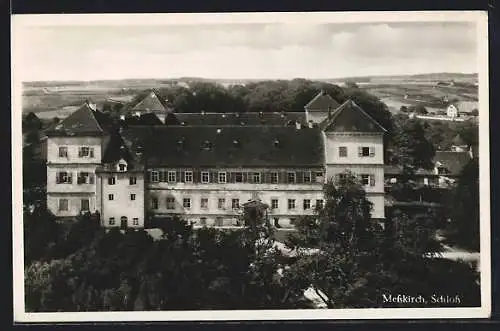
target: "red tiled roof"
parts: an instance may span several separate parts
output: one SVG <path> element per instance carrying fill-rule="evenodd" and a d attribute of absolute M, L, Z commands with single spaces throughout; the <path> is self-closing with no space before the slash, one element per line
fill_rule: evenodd
<path fill-rule="evenodd" d="M 384 128 L 353 101 L 349 99 L 337 108 L 332 115 L 318 125 L 325 131 L 332 132 L 387 132 L 385 128 Z"/>

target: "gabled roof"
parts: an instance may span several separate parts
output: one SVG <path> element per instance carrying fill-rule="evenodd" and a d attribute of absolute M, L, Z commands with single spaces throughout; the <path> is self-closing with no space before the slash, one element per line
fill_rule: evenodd
<path fill-rule="evenodd" d="M 126 119 L 121 122 L 125 125 L 162 125 L 163 123 L 158 117 L 155 113 L 141 113 L 140 116 L 134 116 L 126 117 L 124 118 Z"/>
<path fill-rule="evenodd" d="M 307 104 L 306 104 L 304 108 L 309 111 L 328 111 L 329 108 L 333 110 L 339 106 L 339 103 L 324 91 L 322 90 Z"/>
<path fill-rule="evenodd" d="M 447 169 L 451 175 L 456 175 L 454 176 L 460 175 L 462 170 L 468 163 L 471 159 L 471 155 L 467 152 L 440 151 L 436 151 L 433 161 L 436 167 L 443 167 Z"/>
<path fill-rule="evenodd" d="M 131 142 L 130 146 L 142 146 L 147 164 L 157 166 L 222 167 L 311 166 L 318 167 L 323 165 L 324 157 L 321 131 L 317 128 L 300 128 L 283 126 L 279 127 L 257 126 L 227 126 L 218 128 L 209 126 L 165 126 L 143 127 L 135 126 L 122 131 L 124 139 Z M 209 148 L 205 148 L 208 144 Z"/>
<path fill-rule="evenodd" d="M 388 132 L 382 126 L 353 101 L 350 99 L 346 101 L 335 110 L 333 114 L 320 123 L 319 126 L 323 131 L 332 132 Z"/>
<path fill-rule="evenodd" d="M 233 125 L 237 126 L 250 125 L 277 125 L 281 126 L 290 125 L 295 125 L 296 121 L 304 125 L 306 124 L 306 119 L 305 112 L 246 112 L 244 113 L 176 113 L 175 116 L 181 125 L 209 125 L 213 126 L 222 125 Z M 168 125 L 167 121 L 164 122 Z"/>
<path fill-rule="evenodd" d="M 130 143 L 128 144 L 119 133 L 116 133 L 111 136 L 103 155 L 102 161 L 103 165 L 99 167 L 99 171 L 113 170 L 116 163 L 122 159 L 126 161 L 128 165 L 128 170 L 139 170 L 144 169 L 141 157 L 137 155 L 131 151 Z"/>
<path fill-rule="evenodd" d="M 151 90 L 144 98 L 132 107 L 132 111 L 165 111 L 169 109 L 165 101 L 159 93 L 155 90 Z"/>
<path fill-rule="evenodd" d="M 98 110 L 94 110 L 86 103 L 45 133 L 49 136 L 59 135 L 68 136 L 76 136 L 101 135 L 106 133 L 106 129 L 110 128 L 111 124 L 106 115 Z"/>

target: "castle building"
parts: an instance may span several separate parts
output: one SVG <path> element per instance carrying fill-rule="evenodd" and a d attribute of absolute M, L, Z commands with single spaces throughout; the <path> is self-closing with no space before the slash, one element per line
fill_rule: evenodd
<path fill-rule="evenodd" d="M 305 108 L 305 112 L 283 113 L 218 113 L 176 114 L 168 109 L 164 123 L 123 125 L 118 129 L 109 122 L 104 114 L 87 103 L 60 123 L 48 136 L 47 199 L 49 209 L 58 217 L 73 216 L 83 211 L 99 211 L 103 227 L 143 227 L 150 218 L 176 215 L 200 225 L 217 226 L 239 225 L 241 206 L 250 201 L 260 200 L 269 206 L 270 221 L 279 227 L 292 227 L 295 220 L 304 215 L 312 215 L 316 206 L 323 204 L 323 185 L 330 178 L 336 179 L 347 169 L 359 176 L 373 205 L 372 218 L 384 219 L 384 180 L 383 137 L 386 130 L 350 99 L 340 105 L 332 98 L 321 92 Z M 150 94 L 146 98 L 157 100 Z"/>

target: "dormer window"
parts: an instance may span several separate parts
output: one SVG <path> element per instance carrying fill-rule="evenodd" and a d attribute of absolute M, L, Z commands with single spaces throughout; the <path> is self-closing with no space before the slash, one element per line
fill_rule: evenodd
<path fill-rule="evenodd" d="M 217 134 L 219 134 L 221 133 L 221 129 L 219 129 L 221 128 L 217 129 L 216 133 L 217 131 Z"/>
<path fill-rule="evenodd" d="M 206 140 L 206 142 L 205 140 L 202 146 L 203 149 L 208 151 L 209 150 L 212 148 L 212 145 L 210 141 Z"/>
<path fill-rule="evenodd" d="M 277 149 L 279 147 L 280 143 L 278 139 L 275 139 L 274 141 L 274 145 Z"/>
<path fill-rule="evenodd" d="M 127 171 L 127 162 L 123 159 L 122 159 L 117 163 L 117 167 L 118 171 L 123 172 Z"/>
<path fill-rule="evenodd" d="M 233 140 L 233 146 L 235 147 L 239 147 L 240 145 L 239 141 L 237 140 Z"/>

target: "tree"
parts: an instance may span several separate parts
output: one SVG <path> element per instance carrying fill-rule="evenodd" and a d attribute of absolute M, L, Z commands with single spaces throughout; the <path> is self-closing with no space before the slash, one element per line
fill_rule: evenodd
<path fill-rule="evenodd" d="M 398 133 L 395 139 L 396 158 L 398 159 L 398 163 L 402 166 L 405 173 L 410 174 L 419 168 L 430 169 L 434 166 L 432 161 L 435 154 L 434 146 L 427 139 L 424 127 L 421 121 L 417 119 L 408 119 L 397 129 Z"/>
<path fill-rule="evenodd" d="M 407 111 L 412 112 L 413 112 L 420 115 L 427 115 L 428 113 L 427 109 L 422 105 L 417 105 L 415 106 L 410 106 L 409 110 Z"/>
<path fill-rule="evenodd" d="M 400 213 L 390 215 L 383 230 L 378 223 L 370 219 L 370 214 L 367 210 L 368 201 L 362 187 L 354 176 L 347 174 L 336 185 L 329 183 L 325 186 L 325 206 L 317 211 L 315 216 L 305 218 L 297 224 L 298 235 L 292 235 L 288 244 L 292 247 L 310 245 L 318 248 L 317 252 L 300 253 L 297 259 L 285 273 L 290 283 L 312 288 L 329 308 L 392 307 L 403 306 L 408 308 L 408 303 L 400 304 L 383 301 L 383 295 L 390 293 L 404 293 L 411 296 L 422 295 L 427 298 L 436 293 L 453 296 L 460 292 L 464 299 L 459 305 L 467 306 L 479 304 L 479 288 L 475 271 L 464 263 L 443 260 L 439 258 L 440 244 L 435 240 L 436 217 L 430 214 L 424 214 L 413 217 Z M 450 270 L 454 270 L 459 278 L 456 282 L 449 282 Z M 424 302 L 419 307 L 426 307 Z"/>
<path fill-rule="evenodd" d="M 479 168 L 477 158 L 474 158 L 465 166 L 459 178 L 458 184 L 454 190 L 452 204 L 450 208 L 452 222 L 449 225 L 447 237 L 450 242 L 462 247 L 479 251 L 480 245 L 480 217 L 479 208 L 480 204 L 479 185 Z"/>
<path fill-rule="evenodd" d="M 292 247 L 303 246 L 318 247 L 319 253 L 302 255 L 286 274 L 303 284 L 308 282 L 329 308 L 339 308 L 352 305 L 357 306 L 361 302 L 353 303 L 359 291 L 371 291 L 377 287 L 369 288 L 370 279 L 376 275 L 380 262 L 379 246 L 376 241 L 381 232 L 380 226 L 371 220 L 370 212 L 372 207 L 371 202 L 367 200 L 365 191 L 357 178 L 352 173 L 346 173 L 341 178 L 336 187 L 332 181 L 325 185 L 325 206 L 317 211 L 315 218 L 306 217 L 297 223 L 298 235 L 291 235 L 287 244 Z M 373 298 L 364 296 L 371 302 Z"/>

